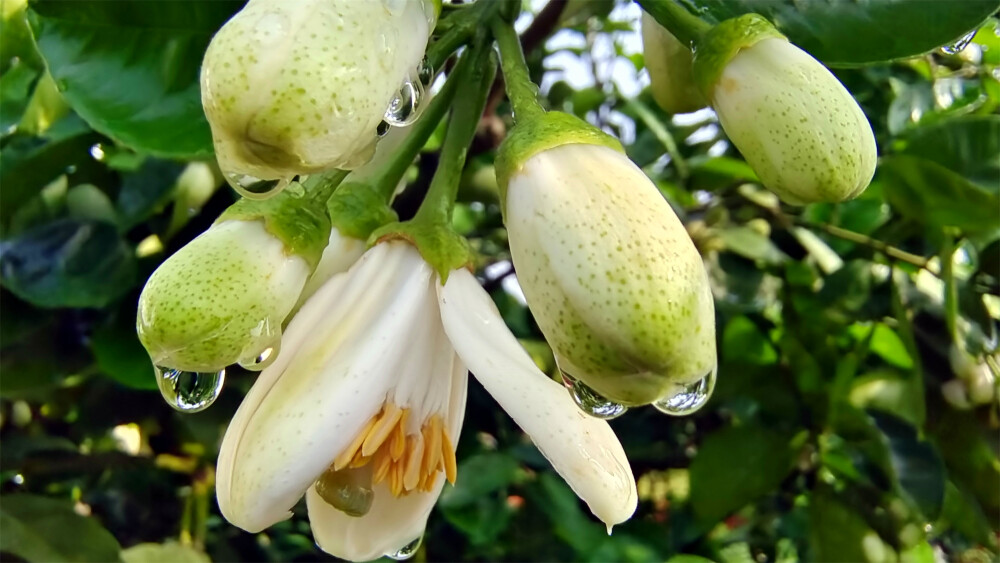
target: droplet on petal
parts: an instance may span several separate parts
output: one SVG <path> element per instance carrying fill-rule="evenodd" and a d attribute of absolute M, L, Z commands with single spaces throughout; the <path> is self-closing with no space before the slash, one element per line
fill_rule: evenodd
<path fill-rule="evenodd" d="M 417 553 L 422 542 L 422 535 L 408 543 L 394 552 L 386 553 L 385 555 L 390 558 L 399 561 L 410 559 Z"/>
<path fill-rule="evenodd" d="M 408 76 L 390 103 L 384 115 L 384 120 L 391 126 L 403 127 L 412 124 L 418 116 L 421 103 L 425 97 L 424 87 L 420 80 Z"/>
<path fill-rule="evenodd" d="M 272 364 L 277 357 L 280 350 L 280 333 L 279 331 L 277 340 L 269 344 L 262 350 L 252 351 L 238 361 L 239 365 L 245 369 L 252 371 L 260 371 Z"/>
<path fill-rule="evenodd" d="M 652 404 L 654 407 L 662 413 L 673 416 L 682 416 L 692 414 L 704 406 L 708 401 L 714 389 L 716 378 L 717 368 L 713 368 L 711 372 L 701 379 L 686 385 L 680 386 Z"/>
<path fill-rule="evenodd" d="M 368 464 L 356 469 L 346 468 L 336 471 L 332 466 L 315 482 L 315 489 L 317 493 L 325 502 L 349 516 L 360 517 L 368 513 L 371 508 L 374 498 L 372 481 L 373 477 L 372 465 Z"/>
<path fill-rule="evenodd" d="M 282 190 L 290 183 L 289 179 L 284 178 L 274 179 L 260 179 L 246 174 L 234 173 L 225 173 L 226 180 L 241 196 L 253 199 L 266 199 L 278 194 Z"/>
<path fill-rule="evenodd" d="M 628 410 L 626 406 L 614 402 L 604 397 L 582 382 L 572 377 L 564 371 L 560 370 L 564 385 L 579 408 L 586 414 L 596 418 L 608 420 L 622 415 Z"/>
<path fill-rule="evenodd" d="M 225 378 L 225 370 L 214 373 L 189 372 L 157 366 L 155 368 L 158 386 L 165 401 L 176 410 L 187 413 L 195 413 L 204 410 L 213 404 L 218 397 L 222 390 Z"/>

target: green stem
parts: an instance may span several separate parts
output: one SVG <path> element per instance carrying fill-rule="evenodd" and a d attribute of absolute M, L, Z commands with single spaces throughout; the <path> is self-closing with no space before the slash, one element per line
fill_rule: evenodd
<path fill-rule="evenodd" d="M 492 23 L 491 28 L 498 45 L 501 57 L 501 63 L 507 95 L 512 104 L 515 122 L 519 123 L 526 120 L 535 119 L 545 114 L 545 110 L 539 102 L 537 96 L 538 89 L 531 79 L 518 36 L 511 23 L 505 21 L 500 18 L 495 18 Z"/>
<path fill-rule="evenodd" d="M 392 196 L 399 182 L 410 165 L 425 145 L 452 104 L 460 82 L 464 80 L 469 57 L 464 57 L 450 74 L 440 92 L 433 98 L 417 121 L 410 126 L 411 130 L 396 151 L 391 162 L 371 180 L 371 186 L 388 202 Z"/>
<path fill-rule="evenodd" d="M 460 83 L 461 93 L 456 99 L 443 144 L 438 167 L 433 177 L 427 193 L 413 221 L 442 225 L 450 225 L 451 212 L 457 193 L 469 146 L 473 139 L 485 106 L 490 87 L 495 77 L 496 63 L 492 58 L 490 49 L 480 41 L 478 45 L 473 46 L 460 63 L 464 68 L 450 79 Z"/>
<path fill-rule="evenodd" d="M 690 47 L 696 44 L 703 35 L 712 28 L 712 25 L 702 20 L 690 12 L 674 0 L 637 0 L 643 9 L 682 43 Z"/>
<path fill-rule="evenodd" d="M 944 284 L 944 305 L 946 326 L 953 343 L 958 343 L 957 321 L 958 313 L 958 300 L 957 285 L 954 273 L 954 254 L 956 247 L 953 237 L 946 232 L 940 255 L 941 265 L 941 277 Z"/>
<path fill-rule="evenodd" d="M 938 273 L 927 258 L 907 252 L 882 241 L 868 236 L 831 225 L 821 224 L 815 224 L 807 221 L 795 220 L 795 223 L 813 229 L 818 229 L 828 234 L 878 251 L 893 259 L 910 264 L 929 271 L 934 274 Z"/>
<path fill-rule="evenodd" d="M 312 175 L 302 184 L 305 191 L 303 198 L 303 202 L 315 203 L 325 206 L 325 202 L 330 198 L 343 181 L 348 175 L 350 171 L 334 169 L 317 174 Z"/>

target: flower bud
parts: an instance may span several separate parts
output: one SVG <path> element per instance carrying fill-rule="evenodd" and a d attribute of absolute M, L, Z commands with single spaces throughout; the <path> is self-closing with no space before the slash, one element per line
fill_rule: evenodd
<path fill-rule="evenodd" d="M 217 224 L 182 248 L 161 265 L 148 280 L 140 297 L 137 318 L 137 333 L 155 365 L 189 372 L 213 372 L 239 361 L 251 361 L 266 349 L 277 345 L 283 321 L 296 302 L 310 272 L 310 265 L 304 257 L 287 252 L 284 243 L 266 229 L 263 221 L 228 220 Z"/>
<path fill-rule="evenodd" d="M 205 54 L 201 77 L 202 102 L 212 130 L 218 162 L 230 183 L 247 188 L 256 180 L 279 180 L 332 168 L 353 169 L 371 158 L 378 135 L 377 131 L 390 106 L 415 103 L 420 86 L 414 83 L 436 15 L 434 2 L 419 0 L 252 0 L 217 32 Z"/>
<path fill-rule="evenodd" d="M 514 131 L 502 148 L 497 165 L 513 262 L 532 313 L 553 350 L 561 371 L 605 398 L 623 405 L 661 404 L 685 387 L 704 381 L 710 385 L 716 366 L 714 306 L 704 265 L 683 225 L 652 182 L 609 139 L 597 142 L 594 130 L 575 136 L 565 128 L 554 128 L 554 123 L 567 120 L 564 114 L 546 113 L 543 125 Z M 524 151 L 524 142 L 535 143 Z"/>
<path fill-rule="evenodd" d="M 692 51 L 648 14 L 643 11 L 642 20 L 642 36 L 644 60 L 650 77 L 652 95 L 659 106 L 665 111 L 672 114 L 692 112 L 707 106 L 707 102 L 699 90 L 692 76 Z"/>
<path fill-rule="evenodd" d="M 823 201 L 836 202 L 854 198 L 868 186 L 875 170 L 877 151 L 871 126 L 853 97 L 829 70 L 808 54 L 789 42 L 762 17 L 749 14 L 723 22 L 714 28 L 700 41 L 694 56 L 694 75 L 700 88 L 715 110 L 726 133 L 766 186 L 788 203 L 799 204 Z"/>

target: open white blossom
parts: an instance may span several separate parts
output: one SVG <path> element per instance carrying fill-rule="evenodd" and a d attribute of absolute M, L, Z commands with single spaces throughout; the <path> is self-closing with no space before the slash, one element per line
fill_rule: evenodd
<path fill-rule="evenodd" d="M 375 245 L 348 272 L 332 277 L 301 309 L 286 329 L 280 357 L 260 375 L 227 429 L 218 463 L 217 495 L 222 514 L 235 525 L 254 533 L 290 516 L 290 510 L 305 494 L 314 537 L 322 549 L 343 559 L 368 560 L 393 552 L 419 538 L 445 480 L 456 480 L 455 444 L 464 417 L 468 368 L 532 440 L 572 488 L 609 527 L 630 517 L 638 502 L 635 483 L 622 447 L 607 423 L 583 415 L 560 385 L 541 373 L 504 324 L 491 300 L 471 273 L 463 269 L 451 271 L 445 284 L 410 244 L 396 240 Z"/>

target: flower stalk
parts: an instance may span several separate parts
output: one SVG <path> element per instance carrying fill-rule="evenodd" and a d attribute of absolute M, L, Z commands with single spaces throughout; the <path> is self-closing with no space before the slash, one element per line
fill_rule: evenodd
<path fill-rule="evenodd" d="M 492 23 L 491 28 L 501 54 L 501 64 L 508 97 L 513 107 L 514 119 L 516 123 L 541 117 L 545 112 L 537 97 L 538 89 L 531 79 L 518 36 L 512 24 L 500 18 L 495 18 Z"/>
<path fill-rule="evenodd" d="M 712 26 L 691 13 L 674 0 L 637 0 L 642 8 L 681 42 L 690 48 L 696 44 L 704 34 L 708 32 Z"/>

